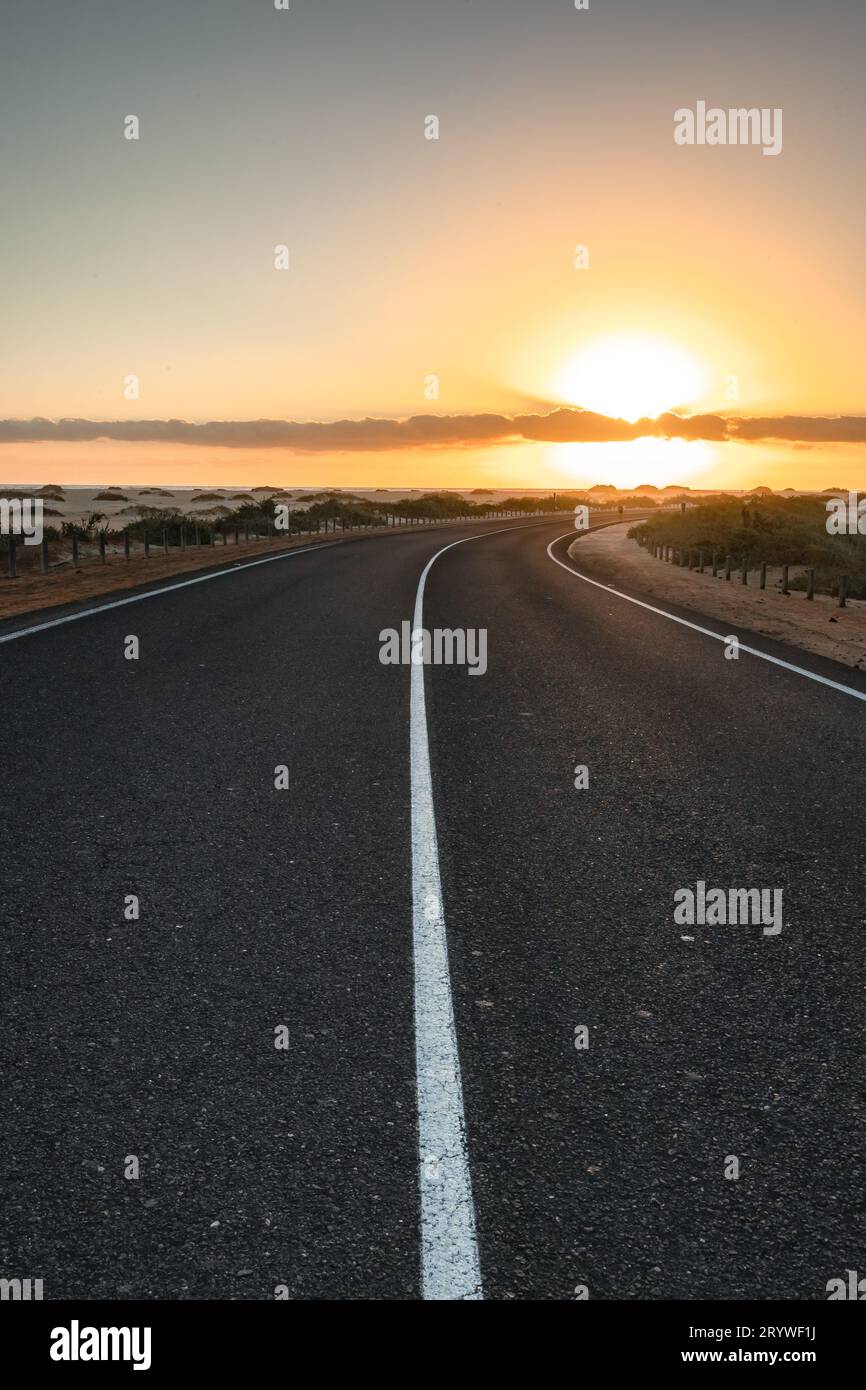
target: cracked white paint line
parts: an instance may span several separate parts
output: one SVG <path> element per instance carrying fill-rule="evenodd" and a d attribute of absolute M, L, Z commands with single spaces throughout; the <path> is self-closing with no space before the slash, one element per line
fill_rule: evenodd
<path fill-rule="evenodd" d="M 424 665 L 410 666 L 410 764 L 415 1035 L 421 1217 L 422 1295 L 426 1300 L 467 1300 L 483 1298 L 466 1133 L 461 1077 L 452 1000 L 444 908 L 442 897 L 426 713 Z M 423 627 L 423 600 L 427 575 L 437 559 L 453 546 L 518 527 L 508 527 L 455 541 L 433 554 L 419 578 L 414 611 L 413 632 Z"/>

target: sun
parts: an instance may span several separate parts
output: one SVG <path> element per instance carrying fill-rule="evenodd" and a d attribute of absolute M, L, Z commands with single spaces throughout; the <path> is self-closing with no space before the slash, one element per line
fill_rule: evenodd
<path fill-rule="evenodd" d="M 572 405 L 632 421 L 691 403 L 702 398 L 708 389 L 708 371 L 694 354 L 661 337 L 635 334 L 615 334 L 594 340 L 566 361 L 554 380 L 553 388 L 558 397 Z"/>

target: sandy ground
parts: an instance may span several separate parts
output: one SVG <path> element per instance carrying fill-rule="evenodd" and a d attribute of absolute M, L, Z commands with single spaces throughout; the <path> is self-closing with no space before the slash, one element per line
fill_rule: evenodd
<path fill-rule="evenodd" d="M 758 571 L 749 574 L 749 587 L 742 586 L 738 570 L 730 580 L 677 567 L 655 558 L 627 536 L 628 524 L 612 526 L 576 539 L 568 553 L 592 577 L 618 586 L 637 595 L 667 600 L 710 617 L 720 619 L 839 662 L 853 668 L 866 669 L 866 603 L 849 600 L 846 608 L 839 610 L 834 599 L 819 595 L 811 602 L 798 590 L 786 596 L 777 590 L 781 571 L 769 570 L 766 591 L 758 589 Z M 798 572 L 791 568 L 792 580 Z"/>

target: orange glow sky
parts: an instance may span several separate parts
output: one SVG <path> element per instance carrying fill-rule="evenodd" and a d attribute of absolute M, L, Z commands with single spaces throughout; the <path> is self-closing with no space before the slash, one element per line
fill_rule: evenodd
<path fill-rule="evenodd" d="M 384 0 L 358 10 L 323 2 L 310 13 L 249 13 L 225 0 L 127 7 L 92 0 L 89 27 L 69 9 L 56 15 L 50 52 L 40 43 L 41 6 L 17 6 L 0 62 L 10 115 L 3 128 L 8 198 L 0 244 L 4 330 L 0 358 L 0 418 L 305 420 L 545 411 L 567 403 L 635 418 L 628 404 L 647 395 L 649 409 L 749 415 L 860 415 L 866 408 L 861 365 L 866 283 L 862 267 L 862 4 L 838 4 L 831 27 L 814 7 L 768 0 L 757 17 L 675 0 L 590 9 L 458 2 L 412 9 Z M 0 444 L 0 479 L 8 482 L 553 487 L 605 482 L 709 487 L 866 485 L 866 446 L 647 440 L 626 444 L 536 444 L 331 453 L 120 442 Z M 672 141 L 673 111 L 697 100 L 784 108 L 784 151 L 772 159 L 752 147 L 680 147 Z M 646 384 L 660 357 L 653 342 L 679 355 L 700 387 L 681 399 L 676 371 Z M 600 346 L 609 337 L 647 349 L 622 372 Z M 128 143 L 121 135 L 124 112 L 141 112 L 142 140 Z M 291 269 L 273 269 L 273 246 L 290 245 Z M 427 112 L 441 116 L 440 140 L 423 139 Z M 599 356 L 608 363 L 609 392 L 591 378 Z M 127 374 L 140 377 L 140 400 L 123 398 Z M 589 246 L 590 269 L 574 269 L 575 245 Z M 425 398 L 425 378 L 439 377 L 439 400 Z"/>

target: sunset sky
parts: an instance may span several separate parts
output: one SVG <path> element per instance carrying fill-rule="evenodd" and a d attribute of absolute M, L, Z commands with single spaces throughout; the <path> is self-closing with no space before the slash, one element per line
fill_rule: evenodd
<path fill-rule="evenodd" d="M 268 0 L 4 0 L 0 52 L 0 305 L 0 481 L 549 487 L 590 483 L 866 487 L 866 425 L 825 430 L 779 417 L 864 416 L 863 335 L 866 313 L 863 59 L 866 23 L 863 0 L 728 0 L 592 0 L 584 13 L 569 0 L 352 0 L 296 0 L 282 13 Z M 465 426 L 389 439 L 379 430 L 305 432 L 259 448 L 248 429 L 194 443 L 166 424 L 143 440 L 58 437 L 51 425 L 16 429 L 9 421 L 329 421 L 466 416 Z M 631 420 L 668 411 L 767 421 L 747 443 L 725 437 L 610 439 L 535 439 L 470 417 L 542 417 L 564 405 Z M 702 100 L 710 106 L 782 108 L 784 147 L 776 158 L 753 146 L 677 146 L 673 112 Z M 290 269 L 274 269 L 274 246 L 289 246 Z M 140 117 L 140 140 L 123 138 L 127 115 Z M 424 139 L 427 116 L 439 117 L 439 140 Z M 589 269 L 575 269 L 575 246 L 588 247 Z M 140 399 L 123 395 L 130 374 L 140 379 Z M 425 379 L 439 377 L 439 399 L 425 396 Z"/>

